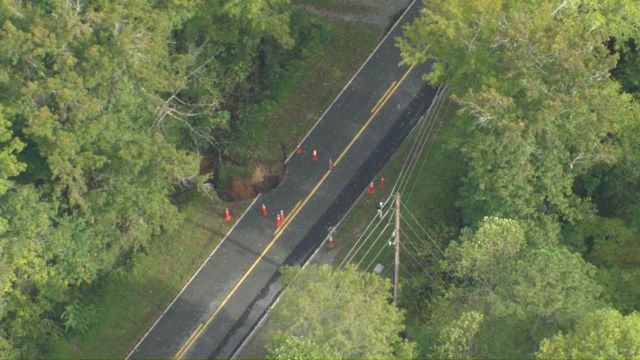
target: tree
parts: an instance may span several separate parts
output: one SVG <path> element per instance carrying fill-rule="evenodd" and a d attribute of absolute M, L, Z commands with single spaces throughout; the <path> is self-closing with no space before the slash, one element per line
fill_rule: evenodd
<path fill-rule="evenodd" d="M 524 232 L 517 221 L 492 217 L 486 217 L 480 224 L 478 230 L 474 232 L 466 228 L 462 233 L 460 243 L 452 242 L 447 249 L 446 257 L 448 265 L 444 267 L 452 270 L 454 275 L 461 278 L 467 277 L 472 279 L 481 281 L 486 285 L 493 288 L 497 285 L 501 274 L 499 270 L 509 261 L 519 256 L 521 251 L 526 247 Z"/>
<path fill-rule="evenodd" d="M 434 352 L 434 357 L 441 359 L 460 359 L 475 358 L 474 343 L 477 341 L 475 337 L 483 320 L 483 315 L 475 311 L 463 313 L 460 317 L 441 333 L 439 343 Z"/>
<path fill-rule="evenodd" d="M 590 212 L 590 204 L 573 192 L 574 179 L 597 164 L 616 162 L 620 153 L 618 140 L 625 125 L 633 122 L 636 105 L 628 94 L 622 93 L 619 83 L 609 76 L 615 65 L 618 57 L 605 46 L 611 36 L 637 36 L 638 31 L 628 14 L 639 14 L 640 5 L 633 1 L 564 1 L 560 4 L 554 1 L 518 2 L 495 0 L 467 1 L 430 1 L 428 10 L 407 28 L 398 43 L 405 63 L 414 64 L 429 60 L 433 62 L 432 71 L 425 77 L 432 83 L 449 83 L 453 97 L 460 106 L 459 123 L 466 128 L 468 139 L 461 148 L 468 160 L 469 170 L 464 183 L 461 205 L 468 223 L 475 223 L 487 215 L 521 219 L 560 218 L 573 221 Z"/>
<path fill-rule="evenodd" d="M 290 46 L 288 0 L 251 1 L 221 0 L 210 2 L 199 0 L 148 1 L 144 0 L 47 1 L 29 2 L 12 0 L 0 1 L 0 179 L 0 356 L 39 357 L 40 346 L 64 327 L 81 329 L 91 322 L 91 311 L 85 311 L 79 298 L 87 286 L 151 242 L 156 235 L 176 229 L 183 218 L 171 198 L 175 191 L 200 185 L 210 174 L 199 174 L 200 154 L 215 131 L 227 127 L 230 111 L 221 106 L 248 82 L 263 40 L 272 38 L 283 46 Z"/>
<path fill-rule="evenodd" d="M 577 254 L 570 252 L 555 240 L 534 240 L 532 234 L 525 233 L 523 223 L 514 220 L 487 217 L 480 224 L 478 229 L 464 229 L 459 242 L 453 243 L 447 248 L 443 268 L 449 281 L 448 287 L 442 296 L 432 300 L 429 307 L 430 317 L 425 326 L 423 343 L 433 344 L 425 350 L 424 355 L 443 357 L 522 357 L 534 351 L 541 340 L 559 331 L 568 329 L 586 313 L 593 311 L 601 306 L 600 294 L 601 290 L 594 279 L 595 267 L 587 263 Z"/>
<path fill-rule="evenodd" d="M 576 326 L 574 330 L 564 334 L 560 333 L 541 342 L 540 349 L 537 354 L 537 358 L 542 359 L 623 359 L 632 359 L 640 357 L 640 314 L 635 312 L 626 316 L 621 315 L 618 311 L 610 308 L 605 308 L 586 315 Z"/>
<path fill-rule="evenodd" d="M 559 246 L 528 250 L 523 257 L 513 262 L 505 270 L 508 274 L 508 282 L 502 284 L 496 289 L 497 301 L 491 301 L 495 312 L 499 315 L 514 315 L 532 322 L 531 336 L 537 338 L 557 329 L 565 329 L 569 327 L 584 314 L 594 310 L 602 305 L 600 298 L 602 290 L 594 279 L 596 270 L 594 266 L 584 261 L 579 254 L 570 252 L 565 247 Z"/>
<path fill-rule="evenodd" d="M 374 274 L 357 271 L 353 266 L 343 270 L 335 270 L 326 265 L 322 266 L 311 266 L 305 269 L 293 268 L 284 268 L 283 277 L 286 288 L 279 302 L 272 311 L 272 316 L 276 329 L 270 336 L 270 341 L 268 346 L 270 358 L 304 357 L 319 358 L 412 358 L 414 345 L 400 337 L 400 333 L 404 329 L 402 311 L 390 304 L 390 282 Z"/>
<path fill-rule="evenodd" d="M 16 155 L 24 148 L 24 144 L 18 139 L 13 137 L 10 128 L 10 123 L 4 118 L 2 106 L 0 104 L 0 197 L 8 190 L 11 185 L 11 181 L 9 179 L 21 173 L 26 168 L 25 164 L 18 161 Z M 2 231 L 2 225 L 0 221 L 0 231 Z"/>

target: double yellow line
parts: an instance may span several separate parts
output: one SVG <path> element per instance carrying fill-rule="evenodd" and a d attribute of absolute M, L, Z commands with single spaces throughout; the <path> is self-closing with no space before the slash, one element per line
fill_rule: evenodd
<path fill-rule="evenodd" d="M 373 108 L 372 108 L 370 117 L 356 134 L 349 144 L 345 148 L 338 157 L 334 163 L 334 167 L 341 161 L 344 156 L 364 131 L 393 94 L 399 87 L 416 65 L 411 65 L 398 82 L 394 81 Z"/>
<path fill-rule="evenodd" d="M 175 359 L 181 359 L 192 346 L 199 337 L 208 327 L 222 309 L 259 263 L 273 246 L 288 226 L 293 221 L 330 174 L 332 170 L 327 170 L 322 177 L 306 197 L 295 205 L 291 212 L 286 218 L 285 222 L 275 231 L 274 237 L 246 271 L 240 279 L 206 321 L 199 324 L 175 355 Z M 387 101 L 414 68 L 412 65 L 404 74 L 398 82 L 394 81 L 376 104 L 372 110 L 372 114 L 369 118 L 342 152 L 334 163 L 334 167 L 337 165 L 346 153 L 360 136 Z"/>
<path fill-rule="evenodd" d="M 291 211 L 289 215 L 285 217 L 285 221 L 277 228 L 275 233 L 274 236 L 279 236 L 279 232 L 280 234 L 288 225 L 292 218 L 294 218 L 300 208 L 302 201 L 303 200 L 299 200 Z"/>
<path fill-rule="evenodd" d="M 382 102 L 388 98 L 394 90 L 395 86 L 397 83 L 397 81 L 393 81 L 383 95 L 374 106 L 371 110 L 371 113 L 374 113 L 382 104 Z"/>

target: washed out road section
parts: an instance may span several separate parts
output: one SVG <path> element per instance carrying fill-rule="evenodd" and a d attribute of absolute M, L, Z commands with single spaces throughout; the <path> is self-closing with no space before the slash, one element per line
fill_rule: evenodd
<path fill-rule="evenodd" d="M 288 162 L 284 180 L 271 193 L 261 194 L 212 255 L 129 355 L 134 358 L 226 358 L 232 354 L 272 302 L 279 289 L 275 284 L 280 265 L 300 263 L 315 249 L 326 235 L 326 227 L 337 222 L 404 138 L 420 115 L 432 102 L 435 91 L 425 85 L 421 78 L 428 65 L 410 69 L 405 66 L 398 66 L 401 58 L 393 40 L 401 34 L 401 26 L 418 16 L 420 3 L 414 2 L 357 75 L 337 99 L 302 144 L 304 152 L 293 156 Z M 275 213 L 281 209 L 292 217 L 274 243 Z M 327 176 L 327 165 L 330 158 L 335 161 L 343 153 L 340 161 Z M 269 214 L 265 219 L 259 215 L 262 202 L 269 208 Z M 317 162 L 310 161 L 313 148 L 317 150 L 320 158 Z M 295 217 L 290 211 L 299 204 Z M 384 105 L 375 109 L 377 102 Z M 389 96 L 381 101 L 386 92 Z"/>

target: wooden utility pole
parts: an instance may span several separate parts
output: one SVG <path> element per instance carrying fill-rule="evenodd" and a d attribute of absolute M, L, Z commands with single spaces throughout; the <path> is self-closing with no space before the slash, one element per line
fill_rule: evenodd
<path fill-rule="evenodd" d="M 400 259 L 400 194 L 397 194 L 395 204 L 395 244 L 394 279 L 393 296 L 393 300 L 394 306 L 397 302 L 397 298 L 399 281 Z"/>

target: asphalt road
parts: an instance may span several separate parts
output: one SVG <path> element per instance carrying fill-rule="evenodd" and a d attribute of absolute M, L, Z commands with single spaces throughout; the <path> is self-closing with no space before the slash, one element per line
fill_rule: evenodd
<path fill-rule="evenodd" d="M 278 270 L 283 264 L 303 264 L 327 236 L 327 228 L 338 222 L 402 142 L 420 116 L 431 104 L 436 91 L 421 81 L 421 75 L 428 70 L 427 65 L 414 68 L 399 66 L 400 56 L 393 39 L 401 34 L 401 25 L 410 21 L 418 15 L 421 2 L 414 2 L 385 39 L 304 140 L 302 154 L 295 154 L 287 161 L 285 177 L 276 189 L 257 198 L 186 286 L 129 354 L 130 358 L 227 358 L 231 356 L 274 300 L 279 291 Z M 287 221 L 276 231 L 274 226 L 275 212 L 281 209 L 287 214 Z M 260 216 L 261 203 L 267 204 L 270 213 L 265 219 Z M 311 161 L 311 150 L 316 148 L 320 159 L 316 162 Z M 331 172 L 326 168 L 330 157 L 335 165 Z"/>

